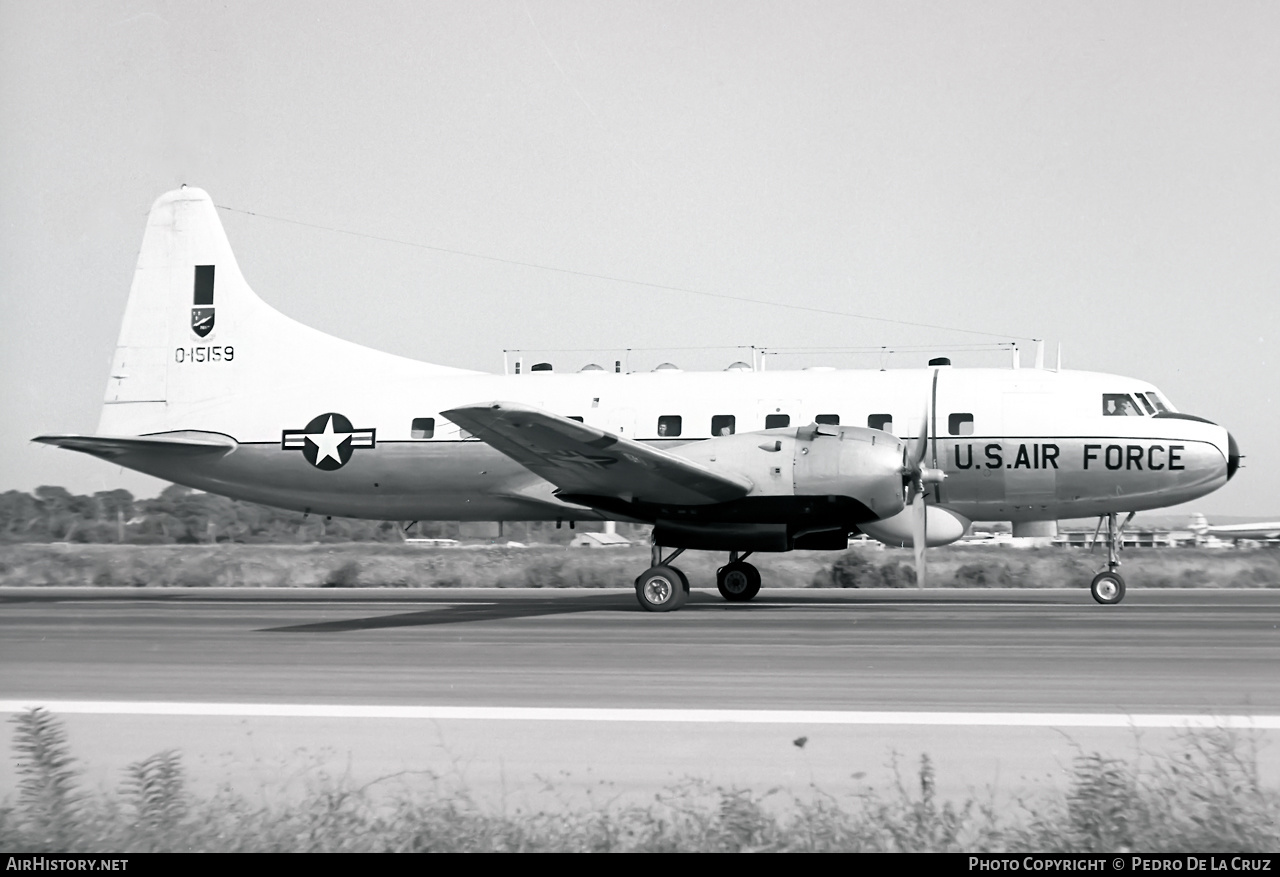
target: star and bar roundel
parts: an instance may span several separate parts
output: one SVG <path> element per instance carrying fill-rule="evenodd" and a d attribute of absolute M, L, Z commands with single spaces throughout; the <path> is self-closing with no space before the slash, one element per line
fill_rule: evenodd
<path fill-rule="evenodd" d="M 355 429 L 348 418 L 338 413 L 330 412 L 314 418 L 301 430 L 284 430 L 282 434 L 282 450 L 300 450 L 308 462 L 320 470 L 330 471 L 339 469 L 350 460 L 355 448 L 375 448 L 375 429 Z"/>

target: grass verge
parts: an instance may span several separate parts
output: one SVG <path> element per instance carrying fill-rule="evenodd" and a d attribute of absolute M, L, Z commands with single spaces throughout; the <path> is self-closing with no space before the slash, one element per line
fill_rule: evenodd
<path fill-rule="evenodd" d="M 324 778 L 299 801 L 271 806 L 226 790 L 203 800 L 188 792 L 180 754 L 166 751 L 128 766 L 118 792 L 90 795 L 78 790 L 78 766 L 57 718 L 37 708 L 14 716 L 19 783 L 17 800 L 0 803 L 0 848 L 13 852 L 255 851 L 259 852 L 470 851 L 677 852 L 817 851 L 986 852 L 1268 852 L 1280 848 L 1280 794 L 1260 784 L 1255 754 L 1246 739 L 1226 731 L 1190 733 L 1176 756 L 1130 763 L 1087 752 L 1076 759 L 1067 793 L 1019 803 L 1003 814 L 972 798 L 959 803 L 938 800 L 933 765 L 922 755 L 914 774 L 889 789 L 841 802 L 820 792 L 774 807 L 778 794 L 688 782 L 667 789 L 648 804 L 516 813 L 491 813 L 455 789 L 384 795 Z"/>
<path fill-rule="evenodd" d="M 599 550 L 556 547 L 464 549 L 440 549 L 401 544 L 352 543 L 343 545 L 261 545 L 231 544 L 174 546 L 26 544 L 0 546 L 0 586 L 245 587 L 629 587 L 650 561 L 647 547 Z M 953 547 L 930 550 L 930 585 L 936 587 L 1083 587 L 1104 564 L 1105 554 L 1058 548 L 1022 550 L 1005 548 Z M 1122 571 L 1131 587 L 1280 587 L 1280 550 L 1137 549 L 1124 552 Z M 857 548 L 842 552 L 797 552 L 752 555 L 768 587 L 910 587 L 915 583 L 911 551 Z M 710 586 L 725 558 L 721 553 L 687 552 L 678 563 L 696 586 Z"/>

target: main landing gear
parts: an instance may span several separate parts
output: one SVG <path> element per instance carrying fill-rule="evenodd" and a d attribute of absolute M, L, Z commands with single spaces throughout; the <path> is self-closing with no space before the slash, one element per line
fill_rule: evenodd
<path fill-rule="evenodd" d="M 1117 570 L 1120 565 L 1118 558 L 1121 543 L 1121 534 L 1124 526 L 1132 520 L 1134 513 L 1130 512 L 1124 523 L 1117 527 L 1117 514 L 1113 512 L 1100 518 L 1094 538 L 1095 545 L 1104 520 L 1107 525 L 1107 544 L 1108 554 L 1107 569 L 1097 574 L 1091 582 L 1090 588 L 1093 599 L 1100 604 L 1111 605 L 1120 603 L 1125 596 L 1126 588 L 1124 580 Z"/>
<path fill-rule="evenodd" d="M 654 544 L 651 548 L 653 565 L 635 580 L 636 595 L 641 607 L 648 611 L 659 612 L 673 611 L 682 607 L 687 600 L 689 592 L 688 578 L 671 564 L 685 549 L 678 549 L 664 559 L 661 547 Z M 744 602 L 752 599 L 760 592 L 761 578 L 758 569 L 744 560 L 751 552 L 740 555 L 735 551 L 730 553 L 730 562 L 717 571 L 717 586 L 722 596 L 730 602 Z"/>
<path fill-rule="evenodd" d="M 653 565 L 636 579 L 635 584 L 637 598 L 642 608 L 648 611 L 658 612 L 673 611 L 682 607 L 686 602 L 689 591 L 689 582 L 680 570 L 669 564 L 686 549 L 678 549 L 664 560 L 660 546 L 653 545 L 651 549 Z"/>
<path fill-rule="evenodd" d="M 752 565 L 744 561 L 752 552 L 747 552 L 739 557 L 738 552 L 730 552 L 730 562 L 717 570 L 717 586 L 721 595 L 730 602 L 748 602 L 757 595 L 761 586 L 761 577 L 759 571 Z"/>

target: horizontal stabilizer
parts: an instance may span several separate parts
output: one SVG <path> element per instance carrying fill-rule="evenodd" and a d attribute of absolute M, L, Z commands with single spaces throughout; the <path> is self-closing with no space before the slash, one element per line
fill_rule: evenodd
<path fill-rule="evenodd" d="M 604 496 L 655 503 L 704 504 L 729 501 L 747 495 L 753 482 L 739 475 L 714 471 L 703 465 L 641 443 L 533 407 L 509 402 L 494 402 L 445 410 L 441 414 L 568 494 Z"/>
<path fill-rule="evenodd" d="M 236 441 L 230 437 L 216 433 L 192 432 L 175 433 L 135 437 L 88 436 L 76 435 L 44 435 L 35 437 L 33 441 L 82 452 L 105 459 L 111 459 L 126 456 L 150 456 L 156 458 L 167 458 L 212 455 L 225 455 L 237 447 Z"/>

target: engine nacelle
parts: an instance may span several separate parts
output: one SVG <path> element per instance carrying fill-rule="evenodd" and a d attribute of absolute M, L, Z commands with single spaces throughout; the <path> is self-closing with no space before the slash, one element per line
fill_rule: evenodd
<path fill-rule="evenodd" d="M 715 438 L 678 447 L 671 452 L 715 469 L 726 469 L 750 479 L 754 487 L 747 499 L 770 497 L 846 497 L 865 507 L 863 521 L 892 517 L 904 508 L 902 471 L 904 443 L 890 433 L 860 427 L 815 425 L 798 428 L 783 428 Z"/>

